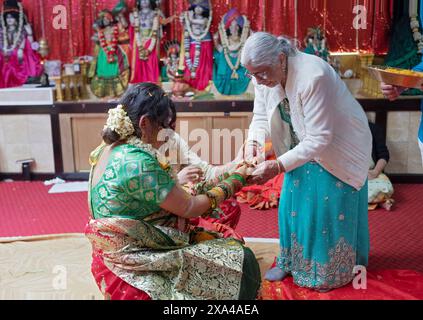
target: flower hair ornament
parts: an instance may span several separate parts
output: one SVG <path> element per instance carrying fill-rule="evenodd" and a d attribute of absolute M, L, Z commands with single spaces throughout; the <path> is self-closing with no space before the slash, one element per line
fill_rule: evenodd
<path fill-rule="evenodd" d="M 108 113 L 109 114 L 106 125 L 105 125 L 104 129 L 110 129 L 118 134 L 121 140 L 123 140 L 133 135 L 135 131 L 134 127 L 124 108 L 124 106 L 120 104 L 115 108 L 109 110 Z"/>

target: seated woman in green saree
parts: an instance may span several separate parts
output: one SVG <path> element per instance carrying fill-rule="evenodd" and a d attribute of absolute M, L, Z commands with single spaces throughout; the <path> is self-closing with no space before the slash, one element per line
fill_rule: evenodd
<path fill-rule="evenodd" d="M 190 219 L 206 215 L 240 190 L 245 183 L 247 168 L 243 166 L 220 178 L 216 186 L 203 190 L 204 194 L 191 196 L 179 185 L 168 162 L 157 151 L 163 143 L 156 138 L 162 129 L 174 128 L 176 113 L 173 103 L 158 85 L 143 83 L 129 89 L 116 109 L 111 109 L 103 134 L 104 143 L 90 155 L 91 166 L 89 201 L 92 217 L 86 229 L 86 234 L 93 246 L 93 257 L 92 272 L 106 299 L 151 299 L 155 300 L 170 299 L 255 299 L 260 286 L 260 272 L 255 255 L 236 238 L 225 238 L 221 231 L 227 235 L 232 233 L 218 224 L 215 230 L 206 230 L 190 223 Z"/>

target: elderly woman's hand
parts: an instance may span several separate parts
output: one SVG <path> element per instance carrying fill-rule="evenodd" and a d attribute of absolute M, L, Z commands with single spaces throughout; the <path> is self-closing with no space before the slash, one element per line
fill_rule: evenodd
<path fill-rule="evenodd" d="M 284 171 L 283 167 L 279 164 L 277 160 L 273 160 L 271 161 L 266 161 L 258 165 L 254 171 L 253 170 L 252 174 L 247 181 L 250 184 L 263 184 L 265 183 L 276 176 Z"/>
<path fill-rule="evenodd" d="M 265 153 L 263 149 L 257 142 L 253 141 L 249 141 L 244 144 L 242 151 L 243 151 L 243 157 L 242 155 L 243 161 L 245 161 L 251 163 L 255 162 L 256 163 L 260 163 L 264 161 L 265 159 Z M 237 158 L 240 157 L 239 153 Z"/>
<path fill-rule="evenodd" d="M 369 170 L 368 175 L 368 180 L 373 180 L 377 178 L 378 178 L 378 176 L 382 173 L 378 171 L 380 170 L 374 169 L 373 170 Z"/>

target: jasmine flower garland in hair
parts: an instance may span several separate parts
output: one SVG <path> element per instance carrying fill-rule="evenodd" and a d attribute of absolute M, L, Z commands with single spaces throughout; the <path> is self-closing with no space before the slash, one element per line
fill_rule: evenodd
<path fill-rule="evenodd" d="M 108 111 L 109 116 L 105 125 L 104 129 L 110 129 L 115 132 L 119 135 L 121 140 L 129 137 L 134 134 L 135 130 L 133 126 L 132 122 L 128 116 L 126 111 L 124 109 L 123 105 L 118 105 L 117 107 Z"/>

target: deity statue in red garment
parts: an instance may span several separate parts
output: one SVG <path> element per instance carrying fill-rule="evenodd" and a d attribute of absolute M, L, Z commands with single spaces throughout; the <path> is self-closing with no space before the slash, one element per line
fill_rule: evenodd
<path fill-rule="evenodd" d="M 30 77 L 38 77 L 42 74 L 43 70 L 39 56 L 33 48 L 36 44 L 34 41 L 32 29 L 24 12 L 22 3 L 15 0 L 5 0 L 0 17 L 0 88 L 16 87 L 21 86 L 27 82 Z"/>
<path fill-rule="evenodd" d="M 132 73 L 130 83 L 134 84 L 144 82 L 158 83 L 160 74 L 159 61 L 159 54 L 160 40 L 162 32 L 162 26 L 172 22 L 175 16 L 165 18 L 160 8 L 160 1 L 154 0 L 137 0 L 137 4 L 130 16 L 130 25 L 129 29 L 131 54 L 131 69 Z"/>
<path fill-rule="evenodd" d="M 185 59 L 185 77 L 190 86 L 200 91 L 205 90 L 211 82 L 213 73 L 213 40 L 210 32 L 210 28 L 212 20 L 212 8 L 209 0 L 190 0 L 190 6 L 188 11 L 183 13 L 180 18 L 184 28 L 183 55 Z"/>

